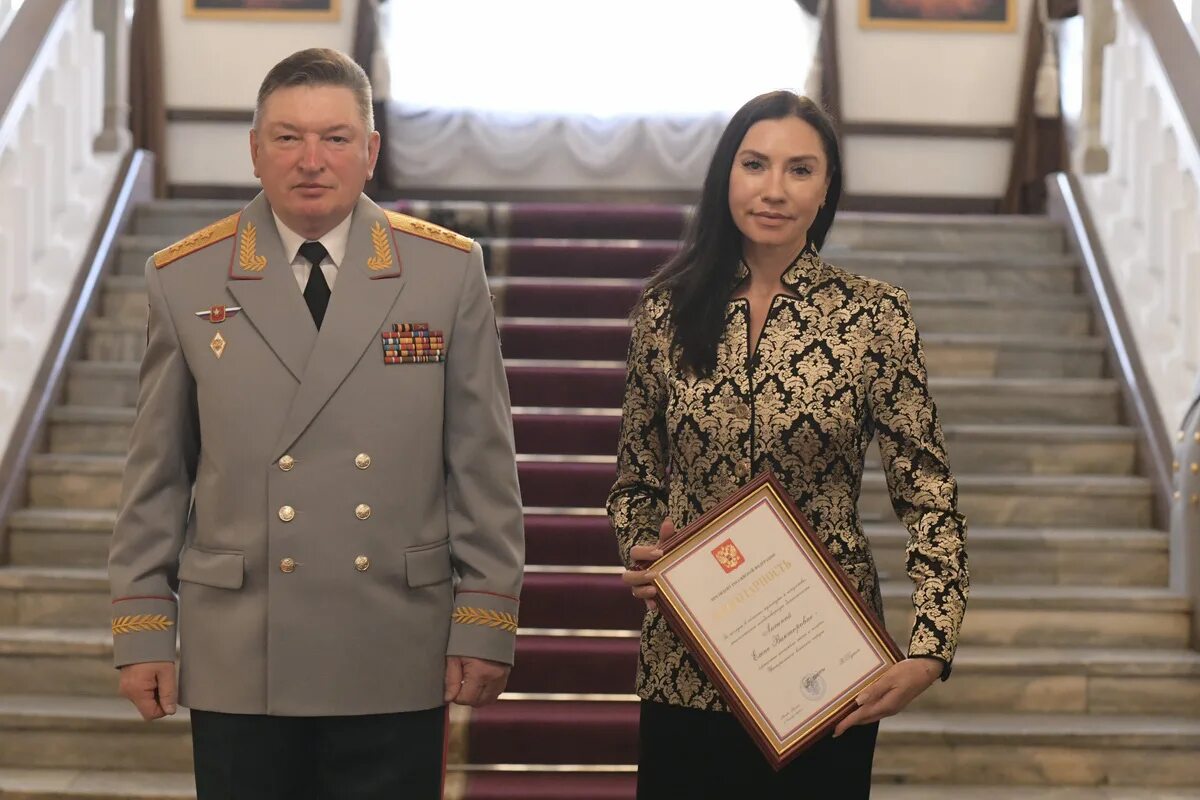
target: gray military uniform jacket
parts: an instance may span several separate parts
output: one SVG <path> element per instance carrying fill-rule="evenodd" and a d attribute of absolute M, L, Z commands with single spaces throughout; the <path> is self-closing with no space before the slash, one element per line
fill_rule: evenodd
<path fill-rule="evenodd" d="M 110 557 L 115 664 L 174 660 L 179 636 L 181 704 L 212 711 L 284 715 L 347 715 L 417 710 L 441 705 L 447 654 L 512 662 L 524 557 L 522 521 L 507 384 L 479 245 L 452 232 L 382 209 L 363 196 L 353 213 L 347 247 L 322 328 L 318 333 L 288 263 L 266 197 L 261 194 L 244 209 L 153 256 L 146 268 L 150 312 L 137 411 Z M 414 357 L 405 342 L 425 326 L 433 344 Z"/>

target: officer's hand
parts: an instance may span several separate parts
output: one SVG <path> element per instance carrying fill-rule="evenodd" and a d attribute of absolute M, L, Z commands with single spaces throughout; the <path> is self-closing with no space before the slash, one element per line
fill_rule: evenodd
<path fill-rule="evenodd" d="M 655 598 L 657 591 L 652 582 L 657 574 L 641 567 L 641 569 L 625 570 L 622 576 L 623 582 L 630 587 L 634 597 L 644 600 L 648 609 L 656 608 Z M 655 546 L 636 545 L 631 548 L 630 556 L 633 561 L 646 564 L 652 563 L 663 556 L 661 544 L 675 532 L 672 521 L 668 518 L 663 521 L 660 529 L 658 542 Z"/>
<path fill-rule="evenodd" d="M 176 714 L 177 689 L 176 666 L 174 662 L 148 662 L 128 665 L 120 668 L 119 693 L 133 703 L 143 718 L 148 721 Z"/>
<path fill-rule="evenodd" d="M 511 669 L 510 665 L 489 660 L 469 657 L 447 656 L 444 702 L 475 707 L 480 707 L 493 703 L 505 688 Z"/>

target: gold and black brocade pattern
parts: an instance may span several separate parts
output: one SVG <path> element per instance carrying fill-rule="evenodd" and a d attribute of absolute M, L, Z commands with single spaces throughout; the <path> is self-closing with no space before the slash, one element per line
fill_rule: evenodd
<path fill-rule="evenodd" d="M 672 349 L 668 295 L 649 296 L 637 313 L 630 347 L 618 456 L 618 476 L 606 504 L 625 565 L 634 544 L 654 544 L 662 518 L 669 516 L 677 527 L 685 526 L 767 468 L 777 475 L 872 609 L 883 617 L 878 575 L 857 511 L 866 448 L 876 433 L 894 510 L 910 532 L 906 568 L 915 585 L 916 618 L 908 655 L 934 656 L 948 662 L 953 658 L 968 592 L 964 518 L 957 512 L 957 485 L 948 467 L 942 432 L 928 387 L 924 358 L 906 294 L 893 286 L 849 274 L 805 253 L 782 276 L 791 294 L 775 297 L 753 356 L 749 352 L 749 306 L 746 300 L 730 299 L 715 371 L 705 379 L 684 374 Z M 723 708 L 715 688 L 658 613 L 651 610 L 643 622 L 637 691 L 642 698 L 697 708 Z"/>

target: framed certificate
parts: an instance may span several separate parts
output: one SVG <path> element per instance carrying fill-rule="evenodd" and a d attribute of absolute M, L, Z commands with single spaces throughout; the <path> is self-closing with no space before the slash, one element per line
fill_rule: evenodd
<path fill-rule="evenodd" d="M 855 707 L 855 696 L 904 656 L 773 474 L 767 471 L 663 544 L 664 556 L 653 564 L 660 611 L 694 654 L 776 770 L 827 733 Z"/>

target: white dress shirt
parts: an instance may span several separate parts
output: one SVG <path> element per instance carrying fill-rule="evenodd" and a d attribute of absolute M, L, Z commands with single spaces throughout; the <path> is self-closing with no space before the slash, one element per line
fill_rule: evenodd
<path fill-rule="evenodd" d="M 348 240 L 348 234 L 353 212 L 340 223 L 318 240 L 326 249 L 327 255 L 320 265 L 331 291 L 334 287 L 338 269 L 344 258 Z M 301 292 L 305 290 L 311 269 L 311 263 L 299 253 L 300 248 L 307 240 L 290 229 L 277 215 L 272 212 L 278 229 L 285 256 L 289 257 L 292 268 Z"/>

